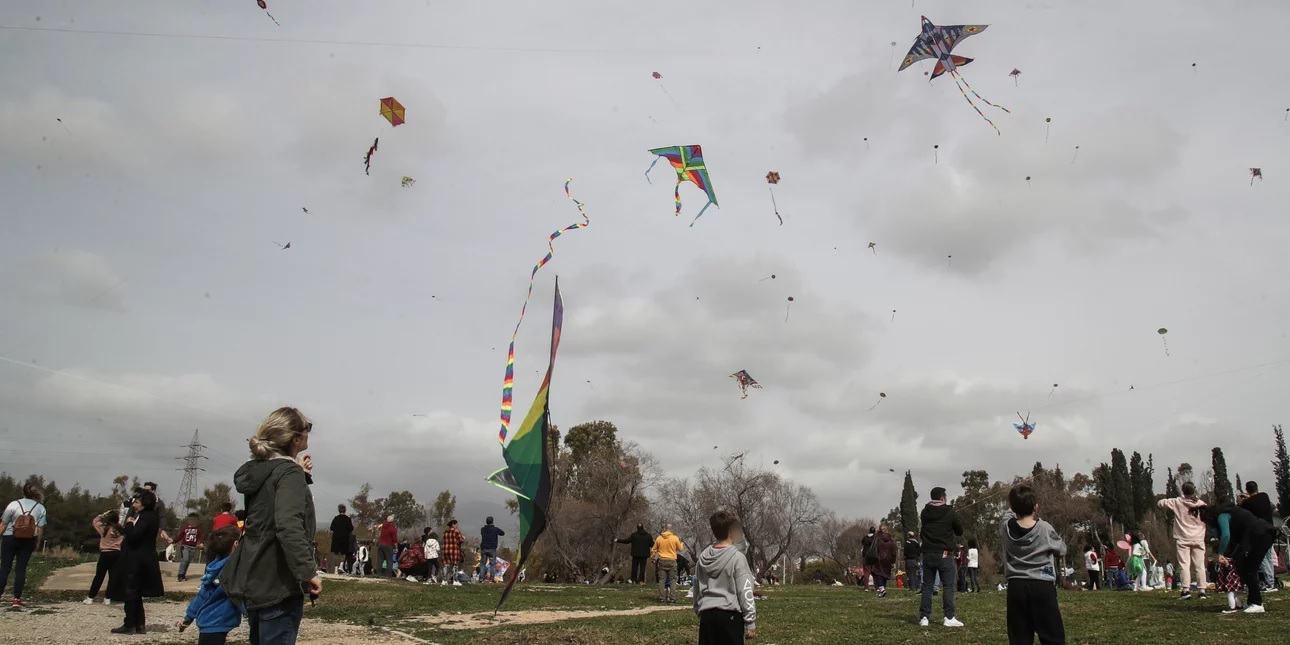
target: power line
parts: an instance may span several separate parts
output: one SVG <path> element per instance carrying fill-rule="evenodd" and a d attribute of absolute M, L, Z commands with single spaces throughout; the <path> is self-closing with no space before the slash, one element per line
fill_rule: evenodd
<path fill-rule="evenodd" d="M 198 430 L 195 430 L 192 439 L 187 446 L 188 452 L 186 456 L 175 458 L 185 461 L 185 466 L 181 469 L 184 473 L 184 477 L 180 485 L 177 498 L 171 508 L 181 510 L 185 508 L 188 501 L 193 499 L 194 477 L 196 472 L 205 472 L 205 469 L 198 466 L 198 460 L 207 458 L 200 453 L 206 447 L 199 442 Z"/>

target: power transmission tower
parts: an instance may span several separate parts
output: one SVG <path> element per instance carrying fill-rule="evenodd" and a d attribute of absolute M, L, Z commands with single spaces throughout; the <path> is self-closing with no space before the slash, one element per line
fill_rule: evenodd
<path fill-rule="evenodd" d="M 198 467 L 199 459 L 209 459 L 199 453 L 207 447 L 199 443 L 198 430 L 195 430 L 192 439 L 186 447 L 188 451 L 187 456 L 175 458 L 185 462 L 184 467 L 179 469 L 185 473 L 179 488 L 177 498 L 171 507 L 181 518 L 185 513 L 186 503 L 193 498 L 194 478 L 196 471 L 205 472 L 205 468 Z"/>

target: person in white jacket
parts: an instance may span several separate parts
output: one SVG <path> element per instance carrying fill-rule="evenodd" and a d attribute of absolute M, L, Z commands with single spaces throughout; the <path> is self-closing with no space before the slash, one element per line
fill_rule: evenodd
<path fill-rule="evenodd" d="M 441 546 L 438 540 L 438 534 L 431 530 L 426 537 L 424 545 L 425 556 L 427 560 L 429 576 L 425 584 L 432 584 L 438 581 L 437 576 L 440 570 L 440 554 Z"/>
<path fill-rule="evenodd" d="M 1205 599 L 1206 579 L 1205 543 L 1206 535 L 1206 526 L 1201 516 L 1200 510 L 1206 504 L 1197 496 L 1195 486 L 1191 482 L 1184 482 L 1181 487 L 1182 497 L 1161 499 L 1158 503 L 1159 507 L 1172 511 L 1174 515 L 1173 529 L 1182 587 L 1180 599 L 1191 599 L 1192 572 L 1193 566 L 1196 574 L 1195 584 L 1198 588 L 1198 594 L 1201 599 Z"/>

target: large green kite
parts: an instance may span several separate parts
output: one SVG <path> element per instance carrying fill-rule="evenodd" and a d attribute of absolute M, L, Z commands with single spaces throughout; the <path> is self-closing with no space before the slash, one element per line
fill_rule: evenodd
<path fill-rule="evenodd" d="M 561 334 L 563 311 L 557 277 L 554 299 L 550 362 L 545 376 L 529 412 L 503 449 L 503 454 L 507 467 L 496 471 L 487 478 L 489 482 L 517 496 L 520 525 L 520 549 L 517 563 L 510 571 L 509 579 L 497 607 L 501 607 L 510 592 L 536 541 L 547 526 L 547 512 L 551 490 L 551 477 L 547 446 L 550 426 L 548 400 L 550 382 Z"/>

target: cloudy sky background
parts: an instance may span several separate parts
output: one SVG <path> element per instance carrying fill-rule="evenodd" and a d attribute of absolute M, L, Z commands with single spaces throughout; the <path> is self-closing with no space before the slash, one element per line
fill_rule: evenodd
<path fill-rule="evenodd" d="M 1116 447 L 1154 453 L 1159 472 L 1184 460 L 1207 468 L 1211 446 L 1223 446 L 1231 472 L 1270 484 L 1271 425 L 1283 418 L 1290 376 L 1285 269 L 1290 88 L 1273 80 L 1282 43 L 1257 34 L 1290 18 L 1290 8 L 1272 0 L 1217 5 L 1200 2 L 916 2 L 703 2 L 682 9 L 587 0 L 489 5 L 406 1 L 272 0 L 278 28 L 250 1 L 139 2 L 127 10 L 66 0 L 0 6 L 0 142 L 0 470 L 104 489 L 122 471 L 161 482 L 164 498 L 177 490 L 180 448 L 198 427 L 210 459 L 199 486 L 229 480 L 260 417 L 279 404 L 298 405 L 315 419 L 316 498 L 324 510 L 370 481 L 378 493 L 407 488 L 426 501 L 445 487 L 457 493 L 468 526 L 505 499 L 482 479 L 502 462 L 494 435 L 506 345 L 547 234 L 580 219 L 560 190 L 567 176 L 593 222 L 557 240 L 555 260 L 542 271 L 517 348 L 516 417 L 523 417 L 544 367 L 553 279 L 559 273 L 567 318 L 551 403 L 559 426 L 606 418 L 681 476 L 734 451 L 814 487 L 827 505 L 846 515 L 882 515 L 898 501 L 901 472 L 912 468 L 920 494 L 980 467 L 997 479 L 1028 472 L 1035 460 L 1087 472 Z M 965 104 L 949 76 L 927 83 L 928 61 L 896 74 L 925 14 L 940 24 L 991 24 L 954 52 L 977 60 L 962 71 L 979 93 L 1013 112 L 981 107 L 1004 131 L 1000 137 Z M 688 228 L 704 197 L 685 184 L 682 216 L 672 216 L 672 171 L 660 165 L 646 183 L 650 147 L 702 143 L 720 205 Z M 407 107 L 407 124 L 393 130 L 377 113 L 377 99 L 391 94 Z M 743 401 L 728 374 L 745 368 L 765 386 Z M 1010 424 L 1028 410 L 1039 429 L 1023 442 Z M 779 227 L 763 176 L 778 170 Z M 368 177 L 360 160 L 374 136 L 382 138 Z M 1261 166 L 1267 179 L 1250 186 L 1248 167 Z M 1169 327 L 1167 357 L 1155 329 Z"/>

